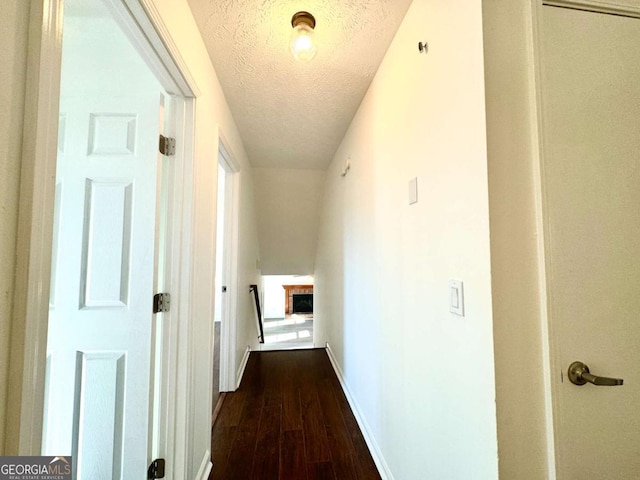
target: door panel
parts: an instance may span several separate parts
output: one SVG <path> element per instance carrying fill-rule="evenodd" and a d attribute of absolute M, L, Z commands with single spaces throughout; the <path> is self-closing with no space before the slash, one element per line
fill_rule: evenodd
<path fill-rule="evenodd" d="M 544 124 L 543 188 L 545 197 L 546 261 L 553 360 L 554 404 L 558 474 L 560 480 L 636 479 L 640 471 L 640 304 L 640 96 L 640 20 L 620 16 L 544 6 L 542 21 L 542 81 Z M 573 361 L 586 362 L 593 374 L 624 379 L 624 385 L 615 387 L 577 386 L 568 381 L 566 371 Z"/>
<path fill-rule="evenodd" d="M 106 179 L 86 179 L 85 212 L 81 289 L 81 308 L 104 307 L 126 307 L 129 302 L 130 252 L 131 241 L 133 182 L 129 179 L 116 180 Z"/>
<path fill-rule="evenodd" d="M 61 98 L 61 107 L 65 124 L 63 143 L 59 150 L 57 178 L 59 199 L 54 257 L 57 261 L 52 282 L 55 286 L 49 322 L 47 407 L 44 452 L 53 455 L 73 455 L 79 478 L 146 478 L 149 420 L 150 370 L 157 164 L 158 160 L 157 146 L 160 100 L 160 92 L 152 94 L 103 98 Z"/>

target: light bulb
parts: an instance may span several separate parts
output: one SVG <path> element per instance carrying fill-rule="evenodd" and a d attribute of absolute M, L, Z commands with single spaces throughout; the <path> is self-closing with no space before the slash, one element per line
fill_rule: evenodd
<path fill-rule="evenodd" d="M 313 59 L 317 52 L 317 48 L 314 42 L 314 33 L 315 19 L 309 14 L 305 12 L 299 12 L 293 16 L 292 22 L 293 27 L 290 46 L 292 54 L 297 61 L 303 62 L 307 62 Z"/>

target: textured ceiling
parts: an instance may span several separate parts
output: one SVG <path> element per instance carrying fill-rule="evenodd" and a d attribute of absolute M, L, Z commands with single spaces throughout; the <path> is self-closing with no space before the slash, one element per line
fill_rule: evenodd
<path fill-rule="evenodd" d="M 256 167 L 324 169 L 329 164 L 387 49 L 412 0 L 188 0 L 204 40 L 243 139 L 251 164 Z M 309 11 L 316 19 L 315 37 L 319 49 L 316 57 L 309 63 L 297 63 L 289 51 L 292 15 L 301 10 Z"/>

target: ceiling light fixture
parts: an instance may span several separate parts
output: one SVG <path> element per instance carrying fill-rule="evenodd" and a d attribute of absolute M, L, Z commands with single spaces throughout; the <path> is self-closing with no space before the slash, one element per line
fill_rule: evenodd
<path fill-rule="evenodd" d="M 291 21 L 293 29 L 290 46 L 292 54 L 297 61 L 303 62 L 307 62 L 313 59 L 317 52 L 317 48 L 313 40 L 314 34 L 314 30 L 316 23 L 315 18 L 309 12 L 301 11 L 294 14 Z"/>

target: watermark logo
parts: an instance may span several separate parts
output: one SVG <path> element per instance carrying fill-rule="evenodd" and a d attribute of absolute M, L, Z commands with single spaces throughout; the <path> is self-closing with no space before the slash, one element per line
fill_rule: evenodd
<path fill-rule="evenodd" d="M 0 457 L 0 480 L 72 480 L 72 457 L 68 456 L 7 456 L 5 457 Z"/>

